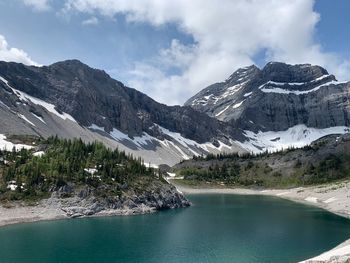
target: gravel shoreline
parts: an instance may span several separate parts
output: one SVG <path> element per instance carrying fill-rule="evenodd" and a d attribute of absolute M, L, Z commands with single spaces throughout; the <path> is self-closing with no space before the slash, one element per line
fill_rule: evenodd
<path fill-rule="evenodd" d="M 0 206 L 0 227 L 10 225 L 22 223 L 29 223 L 41 221 L 46 221 L 75 218 L 74 217 L 68 216 L 66 212 L 60 207 L 56 201 L 52 202 L 51 198 L 41 202 L 34 206 L 25 206 L 19 203 L 13 205 L 15 206 L 9 208 Z M 153 213 L 157 209 L 142 205 L 134 208 L 112 209 L 104 210 L 98 213 L 92 215 L 86 216 L 80 216 L 79 218 L 91 217 L 114 216 L 121 216 L 142 214 Z"/>

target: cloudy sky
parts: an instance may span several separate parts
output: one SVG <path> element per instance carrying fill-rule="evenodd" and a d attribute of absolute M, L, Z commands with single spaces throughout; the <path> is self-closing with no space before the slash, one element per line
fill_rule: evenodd
<path fill-rule="evenodd" d="M 225 80 L 238 67 L 255 64 L 261 67 L 268 61 L 281 61 L 291 63 L 310 63 L 324 66 L 340 80 L 350 79 L 350 32 L 347 28 L 350 23 L 350 0 L 173 0 L 0 0 L 0 60 L 13 61 L 36 65 L 48 65 L 57 61 L 75 58 L 93 67 L 103 69 L 113 77 L 147 94 L 158 101 L 169 104 L 180 104 L 200 90 L 212 83 Z"/>

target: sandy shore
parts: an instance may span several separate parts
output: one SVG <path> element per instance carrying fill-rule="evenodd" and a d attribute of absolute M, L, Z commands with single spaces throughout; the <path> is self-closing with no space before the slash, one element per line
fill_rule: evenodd
<path fill-rule="evenodd" d="M 179 184 L 177 180 L 172 180 L 178 189 L 185 194 L 227 194 L 250 195 L 258 195 L 273 196 L 309 205 L 316 206 L 347 218 L 350 218 L 350 181 L 339 182 L 330 184 L 310 187 L 304 187 L 280 190 L 276 189 L 254 190 L 250 189 L 238 188 L 192 188 Z M 350 262 L 350 239 L 335 248 L 320 255 L 314 258 L 299 262 L 302 263 L 313 263 L 330 262 L 334 263 L 339 262 Z"/>

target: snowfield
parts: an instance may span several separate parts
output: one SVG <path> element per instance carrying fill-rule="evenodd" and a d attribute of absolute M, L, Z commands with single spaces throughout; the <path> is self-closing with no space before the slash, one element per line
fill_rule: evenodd
<path fill-rule="evenodd" d="M 300 148 L 310 144 L 314 141 L 319 139 L 327 135 L 336 134 L 341 134 L 350 133 L 350 127 L 340 126 L 321 129 L 314 128 L 310 128 L 304 125 L 297 125 L 290 128 L 288 130 L 275 132 L 273 131 L 265 132 L 261 132 L 255 133 L 251 131 L 245 131 L 245 135 L 250 139 L 242 143 L 243 142 L 237 142 L 242 147 L 250 152 L 255 153 L 259 153 L 267 150 L 270 152 L 274 152 L 289 148 L 291 147 Z"/>

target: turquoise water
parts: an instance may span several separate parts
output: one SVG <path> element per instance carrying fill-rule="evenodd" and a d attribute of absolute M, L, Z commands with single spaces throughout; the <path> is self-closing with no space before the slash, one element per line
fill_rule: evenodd
<path fill-rule="evenodd" d="M 75 262 L 163 262 L 168 263 L 177 262 L 235 262 L 239 263 L 252 262 L 294 262 L 317 255 L 331 248 L 350 237 L 350 221 L 319 209 L 275 198 L 255 196 L 215 195 L 188 196 L 195 206 L 184 209 L 179 209 L 147 215 L 120 217 L 94 218 L 42 222 L 9 226 L 0 229 L 0 263 L 46 262 Z"/>

